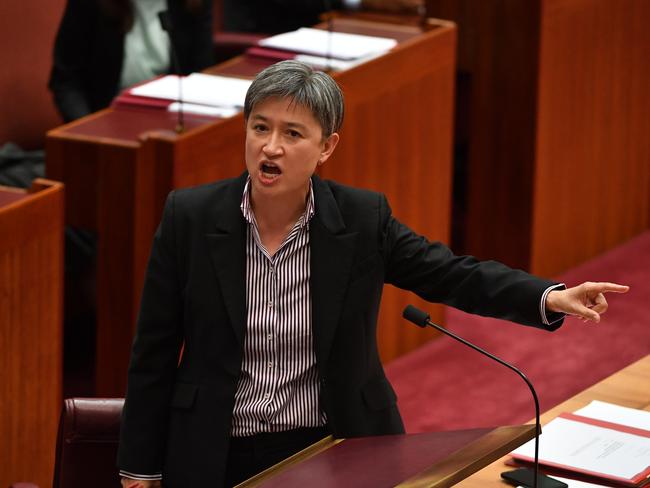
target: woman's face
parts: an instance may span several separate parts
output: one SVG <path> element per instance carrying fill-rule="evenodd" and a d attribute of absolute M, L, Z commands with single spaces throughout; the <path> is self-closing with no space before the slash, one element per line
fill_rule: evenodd
<path fill-rule="evenodd" d="M 251 177 L 253 195 L 276 196 L 293 196 L 304 198 L 309 187 L 309 180 L 318 165 L 323 164 L 332 153 L 340 137 L 335 133 L 324 140 L 322 128 L 309 109 L 304 106 L 292 103 L 292 99 L 280 98 L 271 98 L 257 104 L 251 112 L 247 121 L 245 156 L 247 169 Z"/>

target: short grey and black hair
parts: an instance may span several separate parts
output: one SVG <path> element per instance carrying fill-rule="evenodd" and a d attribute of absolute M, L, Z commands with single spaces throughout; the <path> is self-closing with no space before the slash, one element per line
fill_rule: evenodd
<path fill-rule="evenodd" d="M 270 98 L 287 98 L 292 99 L 293 103 L 304 106 L 309 109 L 322 128 L 324 139 L 340 129 L 343 121 L 344 111 L 343 95 L 338 85 L 330 76 L 323 72 L 314 70 L 305 63 L 292 60 L 285 60 L 277 63 L 265 69 L 258 74 L 247 91 L 244 107 L 244 116 L 246 121 L 256 105 Z"/>

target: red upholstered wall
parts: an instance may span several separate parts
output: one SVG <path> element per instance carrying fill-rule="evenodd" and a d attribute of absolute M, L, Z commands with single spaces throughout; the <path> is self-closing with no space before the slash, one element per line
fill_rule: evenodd
<path fill-rule="evenodd" d="M 0 2 L 0 61 L 2 65 L 0 69 L 0 145 L 12 140 L 25 148 L 31 149 L 43 147 L 45 131 L 62 123 L 53 105 L 47 86 L 53 42 L 64 8 L 65 0 L 9 0 Z"/>

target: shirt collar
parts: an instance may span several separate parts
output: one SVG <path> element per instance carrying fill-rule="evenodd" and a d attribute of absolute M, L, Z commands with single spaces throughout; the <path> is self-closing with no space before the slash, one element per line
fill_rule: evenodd
<path fill-rule="evenodd" d="M 245 220 L 250 224 L 257 226 L 253 210 L 251 204 L 251 178 L 249 174 L 244 188 L 240 207 Z M 309 184 L 309 191 L 306 204 L 305 209 L 294 227 L 297 226 L 301 228 L 308 224 L 315 212 L 315 203 L 312 179 L 310 177 Z"/>

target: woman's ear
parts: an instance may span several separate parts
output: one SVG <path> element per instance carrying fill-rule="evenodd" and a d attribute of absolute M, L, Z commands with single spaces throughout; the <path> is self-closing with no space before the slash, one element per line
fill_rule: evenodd
<path fill-rule="evenodd" d="M 339 140 L 339 134 L 335 132 L 330 135 L 325 141 L 322 148 L 321 155 L 318 161 L 319 166 L 325 163 L 329 158 L 333 152 L 337 145 Z"/>

